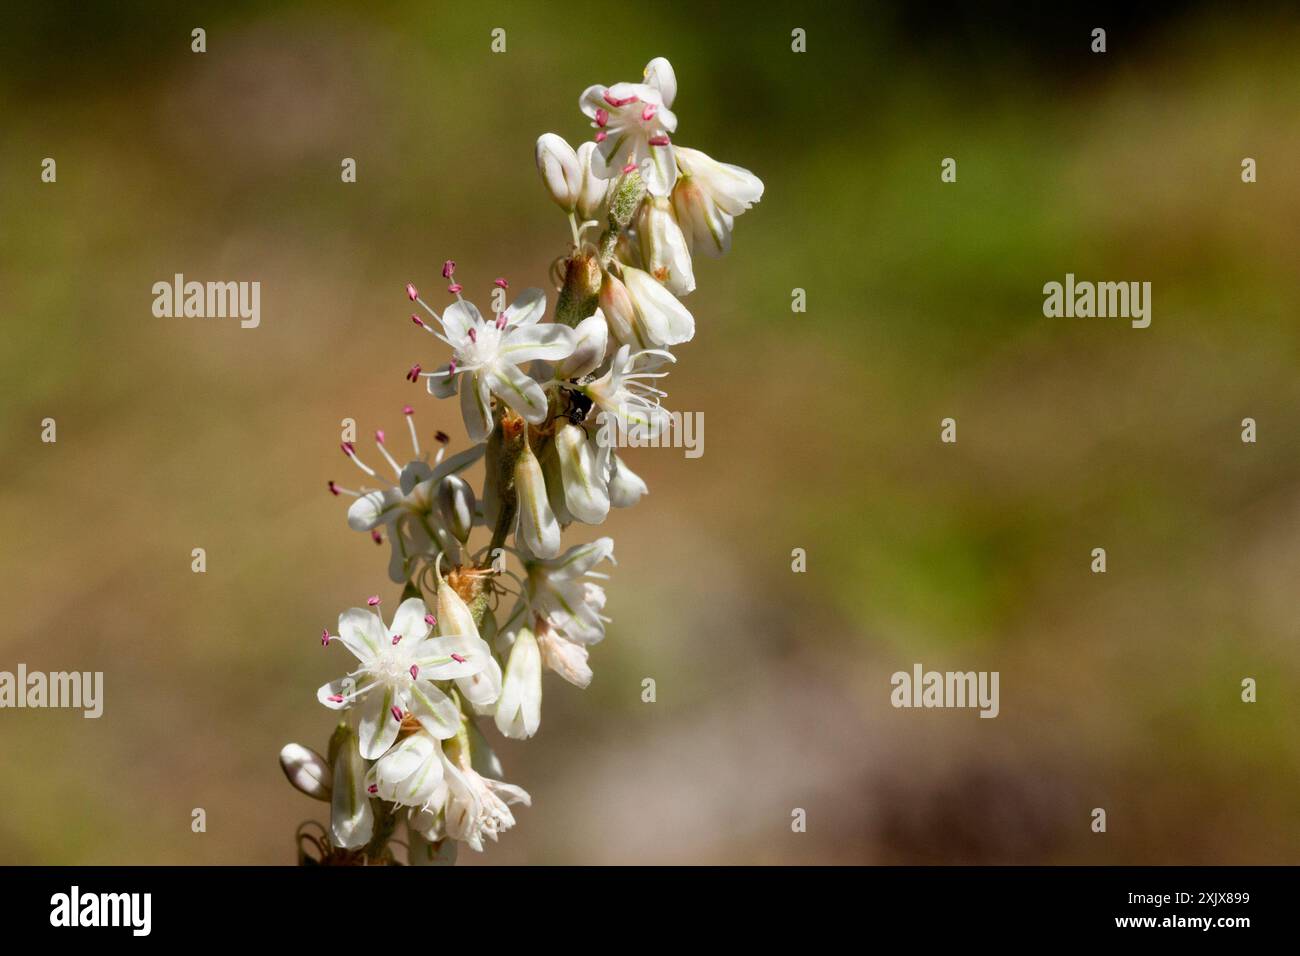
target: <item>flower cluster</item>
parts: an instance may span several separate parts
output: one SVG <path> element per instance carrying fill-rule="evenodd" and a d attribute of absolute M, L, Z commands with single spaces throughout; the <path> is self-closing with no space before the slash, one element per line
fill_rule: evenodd
<path fill-rule="evenodd" d="M 414 324 L 441 342 L 448 359 L 430 370 L 416 363 L 405 376 L 439 399 L 457 399 L 471 448 L 449 456 L 444 432 L 422 453 L 413 407 L 404 407 L 412 452 L 405 464 L 393 456 L 383 430 L 374 433 L 375 449 L 391 479 L 363 460 L 353 441 L 343 441 L 342 452 L 377 487 L 329 485 L 332 494 L 352 497 L 347 524 L 390 546 L 389 578 L 404 589 L 388 624 L 378 595 L 340 614 L 335 634 L 322 632 L 323 645 L 341 644 L 354 660 L 345 675 L 320 687 L 318 701 L 342 716 L 325 756 L 293 743 L 280 753 L 286 774 L 299 791 L 331 803 L 330 827 L 298 835 L 304 863 L 394 863 L 391 845 L 404 825 L 408 863 L 447 862 L 462 842 L 477 851 L 514 825 L 513 805 L 531 803 L 525 790 L 501 781 L 502 770 L 476 720 L 490 718 L 506 738 L 527 739 L 539 731 L 544 671 L 584 688 L 592 681 L 589 650 L 606 635 L 603 562 L 615 563 L 609 536 L 564 548 L 562 532 L 574 523 L 602 525 L 610 509 L 635 505 L 647 486 L 616 452 L 611 434 L 637 428 L 653 435 L 669 421 L 658 382 L 675 359 L 671 349 L 694 338 L 695 319 L 680 300 L 695 289 L 692 256 L 727 252 L 735 219 L 762 197 L 763 184 L 748 171 L 674 144 L 676 77 L 666 58 L 649 62 L 641 82 L 589 87 L 579 98 L 595 136 L 577 150 L 551 132 L 537 141 L 536 163 L 546 190 L 569 219 L 571 245 L 552 270 L 558 294 L 553 310 L 539 287 L 509 297 L 508 280 L 496 279 L 488 315 L 465 297 L 452 260 L 442 265 L 451 301 L 439 312 L 408 284 Z M 463 473 L 481 461 L 484 478 L 478 495 Z M 476 529 L 488 540 L 473 548 Z"/>

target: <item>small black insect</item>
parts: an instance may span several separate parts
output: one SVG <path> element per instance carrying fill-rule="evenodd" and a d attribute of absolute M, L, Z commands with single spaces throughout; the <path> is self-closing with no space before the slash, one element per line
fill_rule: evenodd
<path fill-rule="evenodd" d="M 593 405 L 593 401 L 584 394 L 577 392 L 569 392 L 570 405 L 565 415 L 571 424 L 582 425 Z"/>

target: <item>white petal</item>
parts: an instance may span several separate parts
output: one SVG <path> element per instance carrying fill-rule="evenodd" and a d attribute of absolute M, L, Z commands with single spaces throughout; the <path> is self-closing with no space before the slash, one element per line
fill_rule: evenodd
<path fill-rule="evenodd" d="M 530 423 L 539 424 L 545 421 L 548 406 L 546 394 L 538 384 L 515 365 L 508 362 L 500 362 L 485 371 L 488 386 L 492 392 Z"/>
<path fill-rule="evenodd" d="M 546 313 L 546 294 L 541 288 L 531 287 L 522 292 L 508 307 L 504 313 L 508 326 L 519 326 L 536 324 Z"/>
<path fill-rule="evenodd" d="M 361 756 L 368 760 L 377 759 L 394 743 L 400 728 L 400 722 L 390 712 L 397 700 L 392 687 L 381 685 L 371 690 L 363 696 L 360 705 L 360 718 L 358 724 L 358 733 Z"/>
<path fill-rule="evenodd" d="M 677 92 L 677 83 L 674 71 L 669 61 L 663 57 L 656 57 L 647 64 L 644 71 L 644 79 L 646 83 L 659 91 L 664 107 L 671 107 Z"/>
<path fill-rule="evenodd" d="M 648 493 L 648 488 L 645 482 L 629 468 L 616 456 L 611 456 L 609 487 L 610 503 L 612 507 L 625 508 L 636 504 L 642 496 Z"/>
<path fill-rule="evenodd" d="M 386 629 L 381 618 L 372 611 L 360 608 L 351 608 L 340 614 L 338 624 L 338 635 L 342 643 L 361 661 L 367 661 L 380 651 L 386 638 Z"/>
<path fill-rule="evenodd" d="M 485 665 L 479 672 L 471 676 L 457 679 L 456 684 L 461 693 L 474 707 L 477 713 L 487 709 L 497 701 L 500 695 L 503 681 L 501 669 L 498 663 L 491 653 L 485 642 L 479 642 L 484 645 L 480 657 Z"/>
<path fill-rule="evenodd" d="M 576 344 L 573 330 L 566 326 L 553 323 L 509 327 L 497 354 L 506 362 L 517 365 L 537 359 L 553 362 L 566 358 L 573 350 Z"/>
<path fill-rule="evenodd" d="M 401 635 L 403 639 L 415 642 L 421 641 L 429 634 L 430 626 L 424 619 L 429 612 L 423 600 L 417 597 L 407 599 L 400 604 L 394 616 L 392 625 L 388 630 L 389 640 L 395 635 Z"/>
<path fill-rule="evenodd" d="M 431 375 L 426 378 L 426 387 L 428 392 L 435 397 L 442 399 L 448 398 L 456 394 L 460 375 L 446 374 L 449 366 L 442 366 L 437 371 L 445 374 Z"/>
<path fill-rule="evenodd" d="M 435 738 L 446 739 L 453 737 L 460 729 L 460 712 L 455 702 L 445 693 L 430 681 L 421 679 L 415 681 L 408 694 L 411 713 L 418 719 L 422 727 Z"/>
<path fill-rule="evenodd" d="M 591 542 L 573 546 L 561 556 L 553 560 L 541 563 L 548 575 L 557 579 L 573 579 L 585 574 L 601 561 L 607 559 L 613 561 L 614 543 L 612 537 L 604 536 Z"/>
<path fill-rule="evenodd" d="M 464 299 L 459 299 L 447 307 L 442 314 L 442 320 L 448 338 L 454 346 L 458 345 L 468 339 L 469 330 L 483 324 L 483 316 L 474 304 Z"/>
<path fill-rule="evenodd" d="M 483 442 L 492 429 L 492 422 L 489 403 L 487 395 L 488 390 L 486 382 L 479 372 L 463 373 L 467 380 L 461 388 L 461 408 L 468 436 L 472 442 Z"/>
<path fill-rule="evenodd" d="M 538 639 L 542 661 L 545 667 L 577 687 L 584 688 L 590 684 L 593 674 L 588 662 L 588 649 L 581 644 L 569 640 L 557 633 L 549 630 Z"/>
<path fill-rule="evenodd" d="M 598 307 L 595 313 L 577 324 L 574 330 L 575 347 L 571 355 L 559 363 L 555 369 L 555 377 L 562 380 L 577 379 L 595 370 L 604 360 L 608 344 L 609 329 L 603 313 Z"/>
<path fill-rule="evenodd" d="M 401 495 L 393 488 L 382 491 L 371 491 L 355 499 L 348 509 L 347 518 L 349 527 L 358 531 L 368 531 L 396 517 L 401 501 Z"/>

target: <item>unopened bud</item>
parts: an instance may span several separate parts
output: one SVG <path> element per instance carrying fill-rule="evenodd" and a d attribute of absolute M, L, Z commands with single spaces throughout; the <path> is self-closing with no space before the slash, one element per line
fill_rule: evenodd
<path fill-rule="evenodd" d="M 313 750 L 300 744 L 289 743 L 280 751 L 280 765 L 290 783 L 299 791 L 314 799 L 325 801 L 330 799 L 332 787 L 332 772 L 330 766 L 323 757 Z"/>
<path fill-rule="evenodd" d="M 575 209 L 582 184 L 582 173 L 576 153 L 562 137 L 552 133 L 547 133 L 538 138 L 536 149 L 536 163 L 544 185 L 555 203 L 568 213 Z"/>
<path fill-rule="evenodd" d="M 438 486 L 438 504 L 443 517 L 457 539 L 463 544 L 467 541 L 472 528 L 475 508 L 475 497 L 472 487 L 463 479 L 456 475 L 448 475 L 442 479 Z"/>

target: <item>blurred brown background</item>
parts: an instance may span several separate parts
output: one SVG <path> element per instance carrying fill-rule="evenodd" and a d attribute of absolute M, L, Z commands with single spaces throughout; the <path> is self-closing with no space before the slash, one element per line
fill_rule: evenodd
<path fill-rule="evenodd" d="M 481 304 L 493 277 L 540 286 L 569 229 L 538 183 L 531 152 L 537 134 L 588 135 L 576 98 L 587 84 L 632 78 L 656 54 L 677 66 L 679 142 L 756 171 L 768 184 L 763 203 L 740 219 L 731 257 L 697 261 L 696 335 L 668 383 L 671 408 L 705 413 L 704 457 L 658 448 L 628 453 L 652 494 L 602 527 L 617 540 L 609 638 L 592 653 L 597 679 L 586 693 L 548 677 L 539 737 L 498 747 L 510 779 L 534 795 L 517 828 L 476 862 L 1295 863 L 1300 846 L 1297 580 L 1300 576 L 1300 395 L 1296 241 L 1300 210 L 1300 21 L 1282 13 L 1225 16 L 1208 7 L 1080 18 L 958 8 L 755 8 L 716 18 L 685 2 L 612 18 L 556 5 L 404 4 L 8 5 L 0 68 L 3 433 L 0 670 L 104 670 L 105 714 L 0 710 L 0 863 L 291 863 L 294 826 L 326 809 L 289 789 L 275 759 L 285 741 L 323 746 L 332 721 L 313 696 L 342 660 L 317 644 L 340 610 L 377 591 L 395 601 L 380 549 L 347 527 L 324 482 L 355 479 L 336 447 L 343 416 L 404 441 L 400 406 L 413 402 L 422 431 L 465 436 L 455 403 L 437 403 L 401 380 L 410 363 L 444 360 L 408 322 L 403 283 L 435 287 L 444 257 Z M 918 661 L 935 670 L 1000 670 L 1002 715 L 891 709 L 889 675 Z M 1082 279 L 1152 281 L 1153 324 L 1043 318 L 1041 286 L 1069 272 Z M 262 326 L 151 315 L 153 282 L 187 278 L 262 282 Z M 1108 27 L 1108 53 L 1088 52 L 1091 27 Z M 938 442 L 944 416 L 959 420 L 958 445 Z M 1109 573 L 1089 573 L 1091 548 L 1108 549 Z M 358 183 L 340 183 L 341 158 L 357 158 Z M 958 159 L 958 183 L 939 183 L 944 156 Z M 1089 831 L 1091 808 L 1107 808 L 1108 833 Z M 1239 441 L 1244 416 L 1259 421 L 1258 444 Z M 1259 681 L 1259 703 L 1239 702 L 1245 676 Z M 190 573 L 191 548 L 207 549 L 208 573 Z M 808 549 L 808 573 L 790 573 L 793 547 Z M 190 53 L 191 28 L 206 28 L 208 53 Z M 44 417 L 58 420 L 58 444 L 39 442 Z M 58 184 L 39 182 L 45 156 L 58 160 Z M 807 289 L 808 313 L 790 313 L 792 288 Z M 1240 182 L 1245 156 L 1258 160 L 1259 183 Z M 807 30 L 808 53 L 790 52 L 792 28 Z M 640 702 L 642 678 L 657 680 L 657 703 Z M 494 27 L 507 29 L 507 53 L 489 51 Z M 207 833 L 190 832 L 193 807 L 207 810 Z M 807 833 L 791 833 L 792 809 L 808 811 Z"/>

